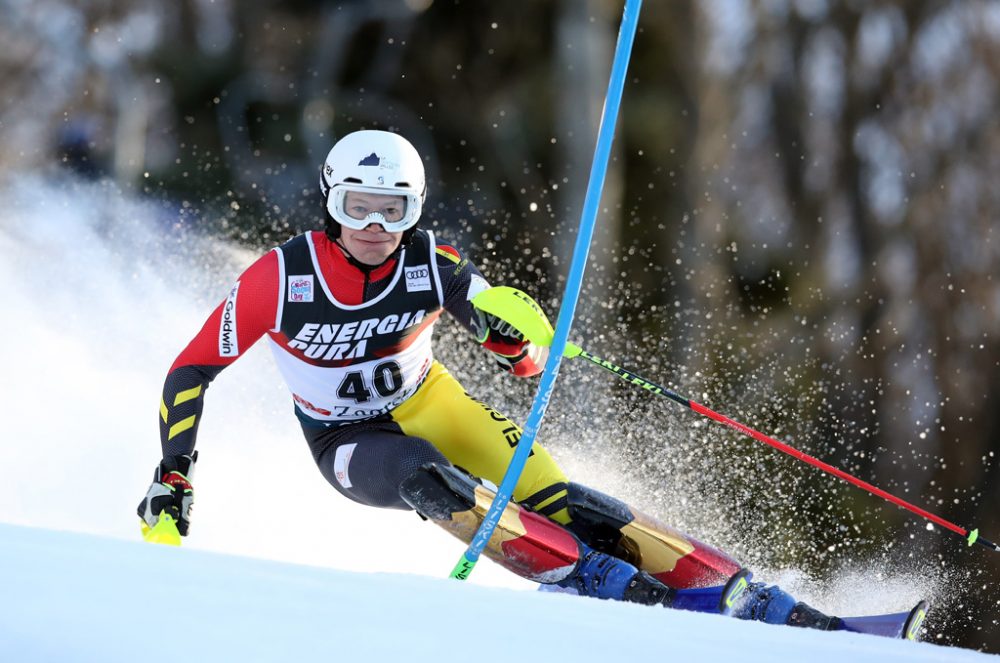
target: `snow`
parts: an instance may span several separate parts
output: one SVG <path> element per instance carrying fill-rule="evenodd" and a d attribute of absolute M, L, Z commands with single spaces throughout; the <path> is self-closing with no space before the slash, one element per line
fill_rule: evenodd
<path fill-rule="evenodd" d="M 825 663 L 962 662 L 987 661 L 989 655 L 953 648 L 846 633 L 830 633 L 744 622 L 722 617 L 546 593 L 480 586 L 443 578 L 408 574 L 334 570 L 73 533 L 0 524 L 0 568 L 5 569 L 0 607 L 0 636 L 6 661 L 98 661 L 102 663 L 170 658 L 186 661 L 408 661 L 412 663 L 481 660 L 548 661 L 768 661 Z"/>
<path fill-rule="evenodd" d="M 181 550 L 141 543 L 135 511 L 160 456 L 156 421 L 162 380 L 172 361 L 256 253 L 179 233 L 169 227 L 175 216 L 102 185 L 74 186 L 26 177 L 0 188 L 0 306 L 6 315 L 0 331 L 0 402 L 6 415 L 0 445 L 4 471 L 0 491 L 0 661 L 135 661 L 154 654 L 186 660 L 443 660 L 516 656 L 517 660 L 712 659 L 811 661 L 963 661 L 984 656 L 969 651 L 850 635 L 797 631 L 712 617 L 545 594 L 484 558 L 466 583 L 445 579 L 465 546 L 411 513 L 374 510 L 351 503 L 329 487 L 317 472 L 291 411 L 290 398 L 266 352 L 259 346 L 224 372 L 210 390 L 200 434 L 193 530 Z M 872 593 L 867 575 L 850 601 L 863 611 L 901 609 L 897 588 Z M 836 601 L 816 604 L 841 611 Z"/>
<path fill-rule="evenodd" d="M 0 442 L 6 477 L 0 484 L 0 522 L 91 533 L 135 541 L 139 531 L 135 509 L 147 489 L 160 453 L 157 423 L 162 382 L 172 362 L 257 252 L 179 233 L 169 226 L 174 217 L 101 184 L 68 186 L 40 178 L 23 177 L 0 189 L 0 308 L 17 324 L 0 325 L 0 401 L 7 416 Z M 448 574 L 465 546 L 409 512 L 375 510 L 355 504 L 338 495 L 318 472 L 293 414 L 291 399 L 264 344 L 260 343 L 219 377 L 207 393 L 205 413 L 199 433 L 200 460 L 194 476 L 196 512 L 186 547 L 346 569 L 374 568 L 431 575 Z M 531 585 L 487 561 L 477 567 L 475 583 L 523 588 Z M 246 530 L 266 522 L 266 534 L 247 540 Z M 394 545 L 404 540 L 407 554 L 401 557 Z"/>

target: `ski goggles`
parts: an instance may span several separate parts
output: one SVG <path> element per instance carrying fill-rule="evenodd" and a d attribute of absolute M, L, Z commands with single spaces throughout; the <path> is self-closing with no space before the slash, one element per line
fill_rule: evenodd
<path fill-rule="evenodd" d="M 386 232 L 399 232 L 409 229 L 417 223 L 421 210 L 422 202 L 417 195 L 405 190 L 358 186 L 338 185 L 332 189 L 327 201 L 327 209 L 331 216 L 340 224 L 354 230 L 363 230 L 373 223 L 380 224 Z"/>

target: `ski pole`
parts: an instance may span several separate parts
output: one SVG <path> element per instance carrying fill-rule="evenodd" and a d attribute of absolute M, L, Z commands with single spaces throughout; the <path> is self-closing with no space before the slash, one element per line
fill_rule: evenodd
<path fill-rule="evenodd" d="M 697 413 L 730 427 L 743 434 L 863 489 L 966 538 L 969 547 L 976 543 L 1000 553 L 1000 546 L 980 536 L 977 529 L 968 530 L 908 502 L 827 463 L 678 394 L 635 373 L 597 356 L 572 343 L 566 343 L 563 353 L 568 358 L 580 357 L 599 367 L 609 371 L 628 383 L 644 389 L 656 395 L 665 397 Z M 510 287 L 497 287 L 485 291 L 474 298 L 473 303 L 476 307 L 498 316 L 510 323 L 528 339 L 539 345 L 549 346 L 552 338 L 552 328 L 540 306 L 527 294 Z"/>
<path fill-rule="evenodd" d="M 980 536 L 978 529 L 968 530 L 908 502 L 829 464 L 760 432 L 646 379 L 629 370 L 624 369 L 581 348 L 575 347 L 579 352 L 573 356 L 578 356 L 617 375 L 620 379 L 647 390 L 659 396 L 663 396 L 700 414 L 732 428 L 739 432 L 832 475 L 836 476 L 846 481 L 962 536 L 966 538 L 969 546 L 978 543 L 992 550 L 1000 552 L 1000 546 Z M 567 347 L 571 351 L 575 348 Z"/>
<path fill-rule="evenodd" d="M 521 436 L 494 499 L 464 554 L 451 572 L 450 577 L 462 580 L 467 579 L 486 547 L 510 499 L 526 463 L 552 394 L 577 304 L 606 174 L 626 73 L 638 22 L 641 0 L 626 0 L 601 121 L 578 233 L 570 266 L 566 287 L 551 344 L 552 350 L 546 364 L 530 411 Z"/>

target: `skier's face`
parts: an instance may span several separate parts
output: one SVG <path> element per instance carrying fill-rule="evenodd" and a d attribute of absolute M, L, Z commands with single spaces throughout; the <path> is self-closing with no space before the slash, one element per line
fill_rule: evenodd
<path fill-rule="evenodd" d="M 403 232 L 387 232 L 380 223 L 371 223 L 365 229 L 357 230 L 341 225 L 340 241 L 353 257 L 364 264 L 375 266 L 381 264 L 398 248 Z M 372 194 L 352 191 L 346 194 L 344 205 L 345 209 L 352 217 L 362 219 L 373 213 L 379 213 L 388 221 L 397 221 L 405 207 L 405 198 L 400 196 Z"/>

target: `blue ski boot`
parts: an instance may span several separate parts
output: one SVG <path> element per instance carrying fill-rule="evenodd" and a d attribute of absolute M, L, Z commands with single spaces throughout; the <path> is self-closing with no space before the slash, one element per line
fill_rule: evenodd
<path fill-rule="evenodd" d="M 734 609 L 731 615 L 739 619 L 760 621 L 770 624 L 786 625 L 826 630 L 838 630 L 844 627 L 840 618 L 829 616 L 802 602 L 797 602 L 795 598 L 777 586 L 766 586 L 762 583 L 749 583 L 739 604 Z"/>
<path fill-rule="evenodd" d="M 576 568 L 572 574 L 557 584 L 562 587 L 573 590 L 581 595 L 604 599 L 620 600 L 647 605 L 662 605 L 669 606 L 675 592 L 647 573 L 638 569 L 630 563 L 613 556 L 594 550 L 582 543 L 581 557 Z"/>

